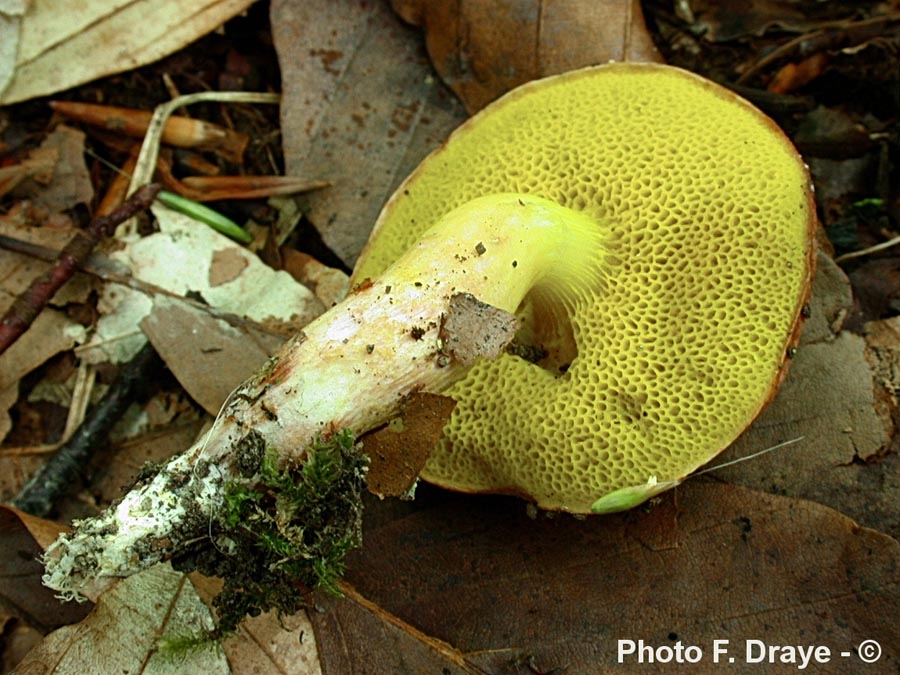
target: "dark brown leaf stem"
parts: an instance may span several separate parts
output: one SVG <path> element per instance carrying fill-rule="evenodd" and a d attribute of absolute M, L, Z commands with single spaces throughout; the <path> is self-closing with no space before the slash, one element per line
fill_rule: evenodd
<path fill-rule="evenodd" d="M 28 329 L 40 312 L 64 283 L 70 279 L 76 270 L 87 258 L 101 239 L 112 234 L 116 226 L 148 208 L 161 187 L 153 184 L 142 187 L 117 209 L 108 215 L 94 218 L 86 229 L 76 234 L 63 250 L 52 267 L 33 281 L 29 287 L 15 301 L 0 321 L 0 355 L 4 352 Z"/>

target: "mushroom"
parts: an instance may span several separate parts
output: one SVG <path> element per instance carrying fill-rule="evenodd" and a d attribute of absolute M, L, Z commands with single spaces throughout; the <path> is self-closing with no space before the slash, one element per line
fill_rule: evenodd
<path fill-rule="evenodd" d="M 569 238 L 569 251 L 547 262 L 556 272 L 593 250 L 597 270 L 574 284 L 562 278 L 556 293 L 531 292 L 518 312 L 524 323 L 520 341 L 544 355 L 533 363 L 514 354 L 479 363 L 445 393 L 458 402 L 440 444 L 433 450 L 421 476 L 432 483 L 462 491 L 519 494 L 547 509 L 603 512 L 627 509 L 678 482 L 729 445 L 756 417 L 784 375 L 785 358 L 795 341 L 812 274 L 815 216 L 811 184 L 801 157 L 773 122 L 741 98 L 703 78 L 672 67 L 646 64 L 610 64 L 536 81 L 514 90 L 466 122 L 402 184 L 381 214 L 354 273 L 354 280 L 374 278 L 431 223 L 461 204 L 486 204 L 494 192 L 539 195 L 562 206 L 558 225 Z M 510 276 L 530 274 L 528 266 L 508 268 L 529 251 L 498 250 L 492 234 L 484 233 L 485 258 L 497 262 L 497 285 L 506 285 Z M 594 220 L 606 243 L 601 247 L 567 230 L 565 209 Z"/>
<path fill-rule="evenodd" d="M 814 212 L 808 172 L 790 143 L 771 121 L 735 94 L 687 72 L 660 65 L 609 64 L 523 85 L 475 115 L 405 181 L 384 209 L 355 271 L 349 296 L 288 341 L 276 357 L 230 396 L 209 433 L 101 515 L 82 522 L 47 550 L 45 583 L 70 597 L 92 591 L 202 540 L 227 553 L 235 544 L 222 510 L 229 488 L 251 489 L 277 466 L 298 476 L 324 440 L 361 435 L 389 421 L 415 393 L 447 391 L 458 403 L 422 474 L 427 480 L 459 491 L 517 493 L 545 508 L 581 513 L 626 509 L 676 483 L 731 443 L 766 404 L 784 373 L 786 354 L 795 342 L 812 275 Z M 460 356 L 446 330 L 456 299 L 466 295 L 518 316 L 521 324 L 511 349 L 494 360 Z M 362 472 L 353 464 L 342 484 L 355 485 Z M 339 520 L 351 529 L 359 519 L 345 513 Z M 340 535 L 341 552 L 353 537 Z"/>

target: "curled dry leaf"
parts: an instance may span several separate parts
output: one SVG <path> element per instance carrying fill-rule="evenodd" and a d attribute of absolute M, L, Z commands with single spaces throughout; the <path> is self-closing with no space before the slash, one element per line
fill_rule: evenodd
<path fill-rule="evenodd" d="M 741 487 L 709 483 L 697 479 L 664 496 L 655 508 L 582 521 L 567 517 L 528 519 L 520 502 L 501 498 L 475 498 L 431 491 L 412 508 L 400 511 L 388 502 L 369 505 L 369 513 L 395 510 L 393 517 L 371 518 L 362 552 L 352 558 L 348 580 L 355 592 L 350 598 L 321 600 L 326 612 L 312 614 L 324 672 L 464 672 L 493 673 L 538 672 L 594 673 L 610 671 L 659 672 L 633 662 L 617 663 L 617 639 L 644 640 L 652 646 L 699 645 L 704 651 L 704 673 L 712 667 L 712 641 L 726 639 L 736 667 L 743 662 L 745 639 L 779 645 L 824 645 L 831 649 L 833 672 L 861 672 L 863 665 L 852 650 L 865 638 L 879 641 L 884 651 L 876 672 L 894 672 L 900 665 L 900 626 L 884 617 L 893 616 L 900 597 L 900 543 L 886 535 L 859 527 L 840 513 L 815 503 L 764 494 Z"/>
<path fill-rule="evenodd" d="M 393 7 L 407 21 L 425 29 L 428 52 L 439 74 L 462 100 L 471 115 L 503 93 L 525 82 L 582 67 L 612 61 L 661 61 L 660 57 L 645 26 L 640 3 L 633 0 L 479 0 L 463 2 L 431 2 L 427 0 L 392 0 Z"/>
<path fill-rule="evenodd" d="M 94 79 L 147 64 L 175 51 L 218 27 L 251 5 L 251 0 L 204 0 L 187 4 L 178 0 L 106 0 L 82 4 L 77 12 L 61 12 L 53 2 L 30 2 L 11 28 L 19 28 L 10 35 L 19 39 L 11 74 L 0 71 L 0 106 L 67 89 Z"/>

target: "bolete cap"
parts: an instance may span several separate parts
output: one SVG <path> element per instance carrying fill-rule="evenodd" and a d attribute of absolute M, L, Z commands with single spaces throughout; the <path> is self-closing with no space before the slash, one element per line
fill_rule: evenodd
<path fill-rule="evenodd" d="M 790 142 L 769 118 L 731 92 L 687 71 L 653 64 L 609 64 L 535 81 L 510 92 L 466 122 L 403 183 L 382 212 L 354 273 L 355 281 L 376 276 L 445 213 L 482 195 L 526 192 L 590 215 L 608 231 L 609 250 L 600 283 L 577 291 L 578 301 L 563 315 L 526 301 L 521 308 L 523 348 L 492 361 L 481 361 L 447 392 L 458 404 L 421 477 L 455 490 L 519 494 L 545 508 L 581 512 L 625 509 L 676 483 L 732 443 L 760 412 L 784 374 L 786 356 L 796 339 L 812 276 L 815 216 L 808 171 Z"/>

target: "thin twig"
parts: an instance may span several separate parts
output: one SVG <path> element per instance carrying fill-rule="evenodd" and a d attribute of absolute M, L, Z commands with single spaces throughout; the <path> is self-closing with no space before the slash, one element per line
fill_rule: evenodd
<path fill-rule="evenodd" d="M 118 224 L 147 209 L 152 202 L 160 188 L 156 185 L 147 185 L 139 190 L 120 207 L 108 215 L 94 218 L 86 229 L 77 233 L 62 251 L 52 267 L 33 281 L 29 287 L 18 297 L 0 321 L 0 355 L 7 350 L 31 325 L 41 311 L 64 283 L 70 279 L 81 264 L 90 254 L 101 239 L 112 234 Z"/>
<path fill-rule="evenodd" d="M 843 254 L 834 259 L 835 263 L 840 263 L 852 259 L 869 255 L 895 246 L 900 245 L 900 235 L 884 242 L 859 250 Z"/>
<path fill-rule="evenodd" d="M 842 20 L 823 25 L 821 29 L 801 34 L 781 45 L 758 60 L 737 79 L 736 84 L 744 84 L 769 65 L 779 60 L 796 56 L 804 58 L 823 51 L 845 47 L 849 44 L 860 44 L 878 35 L 881 29 L 898 20 L 898 14 L 892 13 L 858 21 L 848 22 Z"/>
<path fill-rule="evenodd" d="M 148 342 L 128 364 L 123 367 L 118 376 L 101 400 L 69 440 L 41 468 L 22 489 L 11 504 L 17 508 L 36 516 L 45 517 L 51 513 L 59 499 L 67 493 L 75 481 L 81 476 L 92 455 L 104 442 L 110 430 L 149 382 L 157 380 L 155 376 L 163 367 L 163 363 L 153 348 Z"/>

